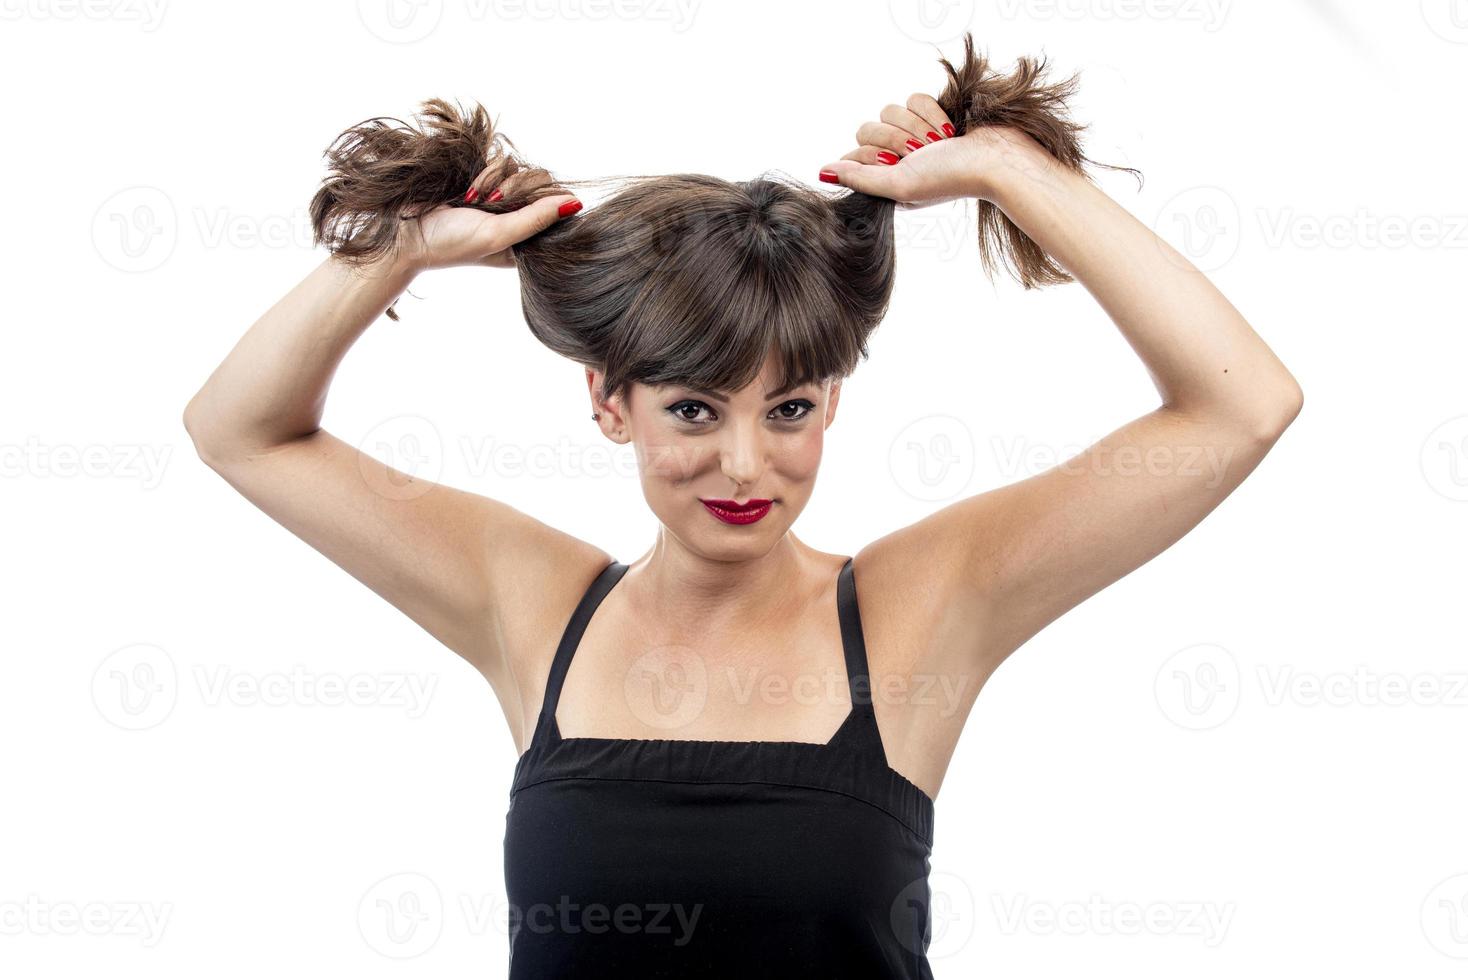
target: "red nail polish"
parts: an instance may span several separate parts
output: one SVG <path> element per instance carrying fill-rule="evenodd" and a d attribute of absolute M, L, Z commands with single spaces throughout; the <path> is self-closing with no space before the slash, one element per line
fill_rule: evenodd
<path fill-rule="evenodd" d="M 948 123 L 943 123 L 942 127 L 944 134 L 948 137 L 955 137 L 956 131 L 952 124 Z"/>
<path fill-rule="evenodd" d="M 503 194 L 500 188 L 496 188 L 491 193 L 487 199 L 488 204 L 497 202 L 503 198 Z"/>
<path fill-rule="evenodd" d="M 478 190 L 472 186 L 465 194 L 464 199 L 465 203 L 473 204 L 478 198 Z"/>
<path fill-rule="evenodd" d="M 823 169 L 819 173 L 819 177 L 821 181 L 832 183 L 839 183 L 839 176 L 833 171 Z"/>
<path fill-rule="evenodd" d="M 558 215 L 564 217 L 578 212 L 583 206 L 582 202 L 578 200 L 574 200 L 563 203 L 558 209 Z"/>
<path fill-rule="evenodd" d="M 935 142 L 942 138 L 937 132 L 931 131 L 927 131 L 926 136 L 930 142 Z"/>
<path fill-rule="evenodd" d="M 895 154 L 881 149 L 876 155 L 879 161 L 889 165 L 898 163 L 900 158 Z"/>
<path fill-rule="evenodd" d="M 905 141 L 907 146 L 914 150 L 921 149 L 925 145 L 914 139 L 909 139 Z"/>

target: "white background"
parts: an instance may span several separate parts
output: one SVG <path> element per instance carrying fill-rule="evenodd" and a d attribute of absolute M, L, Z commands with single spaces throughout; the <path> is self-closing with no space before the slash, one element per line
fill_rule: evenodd
<path fill-rule="evenodd" d="M 327 4 L 2 0 L 6 312 L 0 366 L 4 795 L 0 800 L 0 972 L 12 977 L 503 976 L 502 840 L 514 745 L 491 691 L 476 672 L 375 595 L 271 521 L 198 461 L 179 419 L 186 401 L 254 319 L 318 263 L 304 213 L 331 137 L 366 116 L 410 113 L 428 95 L 483 100 L 526 156 L 566 177 L 692 171 L 742 179 L 775 169 L 807 181 L 850 148 L 857 125 L 918 89 L 936 93 L 964 26 L 1006 67 L 1017 54 L 1046 52 L 1058 73 L 1082 72 L 1076 116 L 1091 123 L 1090 155 L 1144 170 L 1146 184 L 1102 170 L 1098 183 L 1207 271 L 1302 382 L 1306 409 L 1252 478 L 1181 544 L 1049 627 L 1011 658 L 979 698 L 937 803 L 933 964 L 938 977 L 1461 976 L 1468 959 L 1463 563 L 1468 507 L 1468 399 L 1462 286 L 1468 249 L 1461 96 L 1468 81 L 1468 4 L 1455 0 L 1371 4 L 1302 0 L 938 0 L 809 5 L 764 2 L 379 0 Z M 1033 292 L 980 277 L 970 208 L 954 205 L 899 215 L 900 275 L 892 310 L 844 394 L 815 497 L 796 528 L 813 545 L 842 555 L 953 500 L 1036 472 L 1156 404 L 1155 390 L 1119 334 L 1080 285 Z M 333 387 L 325 427 L 402 468 L 499 498 L 630 561 L 655 533 L 625 449 L 613 453 L 591 422 L 581 371 L 538 346 L 523 325 L 513 272 L 478 269 L 432 273 L 351 351 Z M 423 915 L 399 933 L 384 916 L 417 898 Z M 358 693 L 335 704 L 330 683 Z"/>

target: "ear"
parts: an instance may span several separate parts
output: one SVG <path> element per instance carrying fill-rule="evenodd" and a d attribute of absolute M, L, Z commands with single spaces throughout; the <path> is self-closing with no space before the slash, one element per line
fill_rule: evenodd
<path fill-rule="evenodd" d="M 622 407 L 618 398 L 613 398 L 603 401 L 597 399 L 605 374 L 600 368 L 586 367 L 586 375 L 593 414 L 599 414 L 600 418 L 596 420 L 604 435 L 621 445 L 629 441 L 625 434 L 627 428 L 622 417 Z"/>
<path fill-rule="evenodd" d="M 600 412 L 601 407 L 597 399 L 597 394 L 602 378 L 602 373 L 599 369 L 591 367 L 586 367 L 585 369 L 589 392 L 591 399 L 592 413 Z"/>
<path fill-rule="evenodd" d="M 830 386 L 825 415 L 824 427 L 829 428 L 833 421 L 836 413 L 837 406 L 839 402 L 842 384 L 842 379 L 836 379 Z"/>

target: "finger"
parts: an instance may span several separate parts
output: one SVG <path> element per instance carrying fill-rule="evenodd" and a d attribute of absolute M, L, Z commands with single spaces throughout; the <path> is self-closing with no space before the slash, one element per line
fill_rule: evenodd
<path fill-rule="evenodd" d="M 487 223 L 488 239 L 486 252 L 498 252 L 527 239 L 578 210 L 580 202 L 573 194 L 560 194 L 541 198 L 513 211 L 493 216 Z M 571 208 L 572 201 L 577 205 Z"/>
<path fill-rule="evenodd" d="M 901 158 L 891 151 L 884 148 L 868 145 L 860 146 L 843 156 L 842 159 L 855 161 L 860 163 L 872 165 L 893 165 L 899 162 Z"/>
<path fill-rule="evenodd" d="M 914 93 L 907 101 L 907 109 L 924 120 L 930 128 L 940 133 L 947 139 L 957 135 L 955 127 L 936 99 L 925 93 Z"/>
<path fill-rule="evenodd" d="M 880 115 L 880 120 L 916 136 L 923 143 L 936 142 L 944 137 L 925 119 L 910 109 L 893 104 L 884 107 Z"/>
<path fill-rule="evenodd" d="M 878 164 L 866 164 L 853 160 L 844 158 L 821 168 L 822 179 L 860 192 L 902 201 L 908 181 L 903 167 Z"/>
<path fill-rule="evenodd" d="M 869 122 L 861 124 L 856 133 L 856 143 L 861 144 L 869 144 L 887 149 L 901 156 L 905 156 L 927 144 L 913 136 L 911 132 L 885 122 Z"/>

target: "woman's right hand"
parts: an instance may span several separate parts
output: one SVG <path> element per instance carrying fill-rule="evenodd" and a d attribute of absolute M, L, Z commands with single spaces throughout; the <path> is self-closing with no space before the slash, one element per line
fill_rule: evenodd
<path fill-rule="evenodd" d="M 530 237 L 580 209 L 580 202 L 572 193 L 543 197 L 513 211 L 495 214 L 471 207 L 444 205 L 430 211 L 417 220 L 403 222 L 395 262 L 415 273 L 432 269 L 469 265 L 512 267 L 514 262 L 510 247 Z"/>

